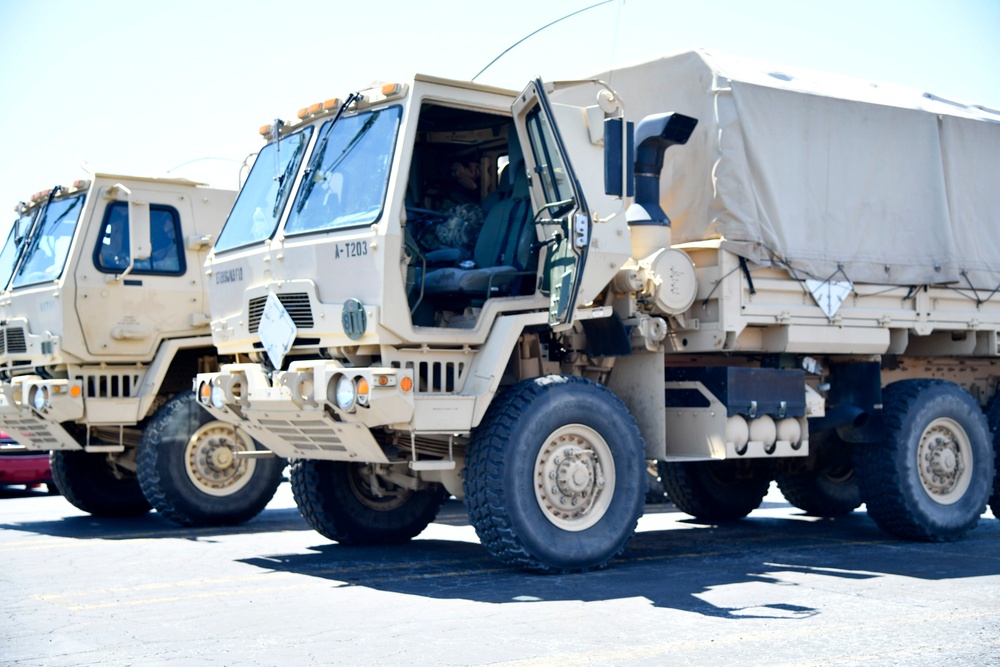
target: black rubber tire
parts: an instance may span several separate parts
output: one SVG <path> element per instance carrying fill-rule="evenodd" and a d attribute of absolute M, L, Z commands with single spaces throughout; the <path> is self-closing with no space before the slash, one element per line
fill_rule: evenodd
<path fill-rule="evenodd" d="M 594 570 L 605 567 L 627 547 L 644 508 L 646 465 L 643 441 L 635 421 L 622 401 L 604 386 L 573 376 L 547 376 L 522 382 L 503 391 L 491 404 L 481 424 L 474 430 L 467 455 L 467 466 L 464 487 L 470 520 L 487 551 L 504 563 L 526 570 L 547 573 Z M 614 466 L 614 483 L 608 503 L 596 523 L 581 530 L 569 530 L 555 524 L 536 496 L 536 460 L 560 428 L 582 426 L 598 434 L 607 446 Z"/>
<path fill-rule="evenodd" d="M 818 434 L 811 434 L 809 440 L 810 458 L 815 458 L 811 469 L 804 469 L 793 472 L 777 472 L 775 478 L 778 486 L 786 500 L 794 506 L 812 516 L 831 518 L 849 514 L 861 505 L 861 495 L 852 460 L 852 446 L 839 438 L 834 430 Z"/>
<path fill-rule="evenodd" d="M 662 477 L 668 496 L 677 508 L 701 521 L 710 522 L 724 522 L 742 519 L 759 506 L 767 492 L 771 481 L 770 471 L 763 461 L 749 460 L 679 462 L 667 463 L 663 468 Z"/>
<path fill-rule="evenodd" d="M 50 455 L 50 465 L 54 484 L 60 493 L 74 506 L 95 516 L 110 517 L 121 517 L 138 516 L 148 513 L 152 508 L 144 496 L 133 473 L 114 464 L 106 454 L 88 453 L 81 451 L 53 451 Z"/>
<path fill-rule="evenodd" d="M 1000 393 L 996 393 L 991 399 L 986 410 L 987 421 L 991 432 L 994 455 L 994 471 L 995 469 L 993 488 L 988 503 L 995 518 L 1000 519 Z"/>
<path fill-rule="evenodd" d="M 280 483 L 286 462 L 282 457 L 271 457 L 247 460 L 239 463 L 251 469 L 251 479 L 230 495 L 212 495 L 192 480 L 185 461 L 189 440 L 202 427 L 212 423 L 228 430 L 229 426 L 217 421 L 196 402 L 194 392 L 181 392 L 160 406 L 144 428 L 137 454 L 137 476 L 143 492 L 153 507 L 167 519 L 184 526 L 215 526 L 240 524 L 258 515 L 271 499 Z M 257 443 L 253 442 L 254 449 L 262 449 Z"/>
<path fill-rule="evenodd" d="M 422 532 L 434 519 L 447 496 L 443 487 L 437 483 L 428 489 L 410 491 L 397 487 L 386 481 L 382 482 L 393 495 L 379 497 L 371 493 L 370 486 L 360 474 L 362 464 L 335 461 L 298 459 L 292 462 L 290 479 L 294 497 L 300 512 L 310 526 L 324 536 L 343 545 L 366 546 L 404 543 Z"/>
<path fill-rule="evenodd" d="M 647 487 L 645 497 L 646 504 L 663 504 L 670 501 L 663 482 L 663 467 L 667 464 L 663 461 L 655 461 L 647 461 Z"/>
<path fill-rule="evenodd" d="M 869 515 L 881 529 L 898 538 L 925 541 L 950 541 L 961 537 L 976 526 L 993 488 L 994 458 L 992 443 L 986 418 L 976 401 L 962 388 L 952 383 L 939 380 L 904 380 L 887 386 L 883 391 L 883 418 L 885 426 L 885 439 L 881 443 L 856 446 L 854 460 L 862 495 Z M 950 419 L 964 430 L 970 445 L 971 461 L 964 461 L 970 484 L 961 496 L 952 504 L 942 504 L 933 499 L 921 482 L 918 461 L 919 444 L 924 432 L 936 419 Z"/>

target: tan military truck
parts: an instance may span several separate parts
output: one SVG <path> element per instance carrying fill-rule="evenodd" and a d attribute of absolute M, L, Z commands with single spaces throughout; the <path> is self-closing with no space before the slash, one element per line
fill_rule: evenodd
<path fill-rule="evenodd" d="M 446 493 L 464 498 L 482 544 L 503 562 L 535 571 L 572 571 L 603 567 L 626 547 L 642 511 L 647 460 L 663 461 L 663 482 L 677 507 L 708 522 L 741 518 L 757 508 L 774 478 L 794 504 L 819 515 L 845 514 L 864 501 L 873 520 L 894 536 L 927 540 L 954 540 L 974 527 L 988 502 L 995 474 L 991 425 L 1000 424 L 1000 297 L 1000 254 L 994 193 L 1000 130 L 996 113 L 899 91 L 748 67 L 696 51 L 609 73 L 600 80 L 531 84 L 521 93 L 422 75 L 302 109 L 297 122 L 262 127 L 267 142 L 208 260 L 214 341 L 238 362 L 198 376 L 195 389 L 209 412 L 293 462 L 291 479 L 298 507 L 315 530 L 344 544 L 380 544 L 410 539 L 432 521 Z"/>
<path fill-rule="evenodd" d="M 0 295 L 0 427 L 27 449 L 49 451 L 55 484 L 72 504 L 95 515 L 130 515 L 147 512 L 152 506 L 172 521 L 187 525 L 233 524 L 254 517 L 273 496 L 285 464 L 277 458 L 238 458 L 233 454 L 257 450 L 250 439 L 234 439 L 233 429 L 200 409 L 189 386 L 195 374 L 219 365 L 209 331 L 209 312 L 202 264 L 235 197 L 232 191 L 207 188 L 187 180 L 96 174 L 89 180 L 40 192 L 18 207 L 18 217 L 0 257 L 0 274 L 6 287 Z"/>

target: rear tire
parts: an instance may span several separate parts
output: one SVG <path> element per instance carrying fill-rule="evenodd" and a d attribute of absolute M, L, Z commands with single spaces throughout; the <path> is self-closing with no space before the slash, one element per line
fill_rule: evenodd
<path fill-rule="evenodd" d="M 167 519 L 184 526 L 212 526 L 241 524 L 259 514 L 271 499 L 280 483 L 286 460 L 275 456 L 258 459 L 234 459 L 233 452 L 260 449 L 250 437 L 241 433 L 239 442 L 235 442 L 233 426 L 216 420 L 197 403 L 193 392 L 184 392 L 171 398 L 158 409 L 144 429 L 137 454 L 137 474 L 142 490 L 154 508 Z"/>
<path fill-rule="evenodd" d="M 550 376 L 529 380 L 510 387 L 494 400 L 480 426 L 474 430 L 468 453 L 465 486 L 466 501 L 471 522 L 485 547 L 500 561 L 523 569 L 540 572 L 584 571 L 604 567 L 626 548 L 644 508 L 646 465 L 643 441 L 635 421 L 621 400 L 601 385 L 573 376 Z"/>
<path fill-rule="evenodd" d="M 663 481 L 669 498 L 679 509 L 701 521 L 712 522 L 734 521 L 743 518 L 759 507 L 769 488 L 771 477 L 765 463 L 752 460 L 703 461 L 676 463 L 667 463 L 663 469 Z"/>
<path fill-rule="evenodd" d="M 341 544 L 361 546 L 395 544 L 406 542 L 420 533 L 433 521 L 447 496 L 442 485 L 436 484 L 430 488 L 417 491 L 401 488 L 381 478 L 382 495 L 373 492 L 369 477 L 364 472 L 364 464 L 332 461 L 299 459 L 293 462 L 291 468 L 291 484 L 295 500 L 301 514 L 312 528 L 326 537 Z"/>
<path fill-rule="evenodd" d="M 54 483 L 59 492 L 74 506 L 95 516 L 112 517 L 138 516 L 150 512 L 151 506 L 144 496 L 133 473 L 116 465 L 107 454 L 90 454 L 83 451 L 53 451 L 50 455 L 50 465 Z"/>
<path fill-rule="evenodd" d="M 884 531 L 898 538 L 927 541 L 947 541 L 959 538 L 976 526 L 993 489 L 994 455 L 986 417 L 970 394 L 953 383 L 937 380 L 904 380 L 887 386 L 883 391 L 885 441 L 872 445 L 860 445 L 855 448 L 855 459 L 862 495 L 870 516 Z"/>
<path fill-rule="evenodd" d="M 831 517 L 847 515 L 861 505 L 860 491 L 852 462 L 851 445 L 841 440 L 833 430 L 827 433 L 810 436 L 810 449 L 811 467 L 793 472 L 776 474 L 777 485 L 788 502 L 812 516 Z"/>
<path fill-rule="evenodd" d="M 994 458 L 994 468 L 995 472 L 992 492 L 988 503 L 995 518 L 1000 519 L 1000 393 L 994 395 L 987 406 L 986 415 L 988 424 L 991 432 Z"/>

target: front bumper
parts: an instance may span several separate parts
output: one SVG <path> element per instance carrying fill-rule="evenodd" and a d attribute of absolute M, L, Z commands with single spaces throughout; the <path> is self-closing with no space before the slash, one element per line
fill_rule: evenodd
<path fill-rule="evenodd" d="M 413 370 L 398 368 L 348 368 L 334 361 L 315 360 L 292 363 L 288 371 L 275 371 L 270 378 L 258 364 L 232 364 L 223 366 L 219 372 L 198 374 L 193 387 L 203 407 L 218 419 L 234 424 L 280 457 L 388 463 L 389 459 L 371 433 L 373 427 L 410 424 L 414 411 Z M 336 395 L 338 382 L 351 382 L 358 391 L 354 402 L 343 409 Z"/>
<path fill-rule="evenodd" d="M 81 444 L 60 424 L 82 419 L 85 412 L 82 388 L 79 382 L 63 379 L 44 379 L 36 375 L 16 377 L 0 384 L 0 428 L 28 450 L 38 451 L 83 449 Z M 42 392 L 46 399 L 40 411 L 33 406 L 37 392 Z"/>

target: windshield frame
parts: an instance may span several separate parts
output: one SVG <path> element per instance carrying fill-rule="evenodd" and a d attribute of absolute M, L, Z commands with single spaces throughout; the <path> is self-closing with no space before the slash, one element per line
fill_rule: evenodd
<path fill-rule="evenodd" d="M 311 124 L 288 133 L 276 140 L 268 143 L 259 151 L 251 169 L 216 240 L 213 251 L 217 253 L 224 253 L 260 244 L 274 237 L 281 225 L 302 169 L 303 160 L 310 155 L 316 126 Z M 255 235 L 249 234 L 250 238 L 227 246 L 219 246 L 226 241 L 226 232 L 233 225 L 241 225 L 231 229 L 239 229 L 242 233 L 248 225 L 252 230 L 253 223 L 252 214 L 241 210 L 241 202 L 249 201 L 244 197 L 253 197 L 260 188 L 255 186 L 253 195 L 247 187 L 254 181 L 254 173 L 258 168 L 273 169 L 275 157 L 271 151 L 277 150 L 280 159 L 282 146 L 273 149 L 280 141 L 283 145 L 289 138 L 304 138 L 292 171 L 288 171 L 294 161 L 290 158 L 281 176 L 290 179 L 286 186 L 284 182 L 279 185 L 279 201 L 272 201 L 274 222 L 273 226 L 266 235 Z M 294 152 L 296 148 L 294 145 L 288 149 Z"/>
<path fill-rule="evenodd" d="M 6 289 L 14 275 L 21 253 L 22 245 L 26 240 L 42 207 L 34 207 L 29 211 L 18 216 L 11 228 L 7 238 L 0 252 L 0 289 Z M 5 273 L 2 269 L 3 254 L 9 251 L 12 256 L 9 271 Z"/>
<path fill-rule="evenodd" d="M 303 178 L 298 187 L 290 209 L 281 226 L 283 234 L 287 237 L 299 237 L 311 234 L 337 232 L 345 230 L 368 227 L 379 222 L 385 213 L 389 190 L 404 120 L 404 107 L 400 103 L 366 109 L 350 115 L 339 116 L 324 123 L 319 132 L 308 163 L 303 170 Z M 289 224 L 297 217 L 316 191 L 313 187 L 305 188 L 304 183 L 307 171 L 311 169 L 323 170 L 325 156 L 318 151 L 322 146 L 324 154 L 327 146 L 326 141 L 338 128 L 344 128 L 346 123 L 366 116 L 371 117 L 375 114 L 383 114 L 388 112 L 394 115 L 389 117 L 392 124 L 392 137 L 385 153 L 386 161 L 377 208 L 372 215 L 361 221 L 334 224 L 337 219 L 325 224 L 304 229 L 289 229 Z M 347 146 L 356 145 L 353 140 Z M 308 198 L 302 201 L 303 195 Z M 332 162 L 339 163 L 339 159 Z"/>
<path fill-rule="evenodd" d="M 19 255 L 16 266 L 7 284 L 10 289 L 27 287 L 59 280 L 64 274 L 79 228 L 80 221 L 87 207 L 87 191 L 64 197 L 51 198 L 40 212 L 32 227 L 32 234 L 24 241 L 29 244 Z M 52 255 L 53 260 L 43 271 L 48 271 L 58 267 L 56 274 L 29 281 L 24 275 L 25 268 L 29 266 L 43 239 L 57 238 L 61 241 L 65 236 L 55 237 L 47 231 L 46 226 L 51 223 L 60 222 L 78 203 L 80 211 L 72 222 L 73 228 L 63 249 L 54 246 Z M 49 216 L 54 207 L 61 204 L 70 205 L 51 222 Z"/>

